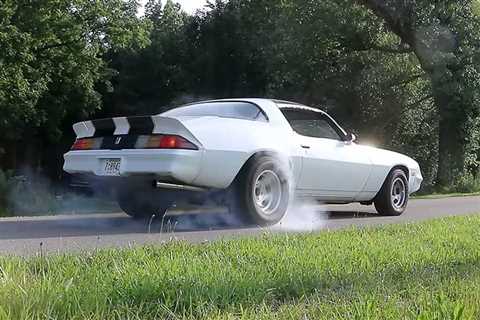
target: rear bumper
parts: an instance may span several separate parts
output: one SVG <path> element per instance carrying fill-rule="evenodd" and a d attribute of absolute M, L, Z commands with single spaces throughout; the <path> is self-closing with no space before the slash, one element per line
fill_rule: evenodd
<path fill-rule="evenodd" d="M 203 153 L 201 150 L 140 150 L 103 150 L 81 151 L 70 151 L 63 156 L 65 160 L 63 170 L 72 174 L 83 174 L 94 175 L 100 177 L 107 177 L 104 172 L 103 167 L 106 159 L 120 159 L 120 177 L 127 177 L 141 175 L 152 175 L 159 178 L 166 178 L 188 184 L 193 182 L 198 175 L 200 170 Z"/>

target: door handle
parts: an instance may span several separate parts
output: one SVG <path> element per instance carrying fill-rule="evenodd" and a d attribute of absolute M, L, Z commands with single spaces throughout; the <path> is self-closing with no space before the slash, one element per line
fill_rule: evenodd
<path fill-rule="evenodd" d="M 310 149 L 310 146 L 306 145 L 301 145 L 301 148 L 306 149 Z"/>

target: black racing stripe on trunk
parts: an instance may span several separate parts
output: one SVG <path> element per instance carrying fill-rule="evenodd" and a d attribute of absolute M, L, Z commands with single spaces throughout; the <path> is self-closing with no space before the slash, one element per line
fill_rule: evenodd
<path fill-rule="evenodd" d="M 109 119 L 105 119 L 93 120 L 92 122 L 95 129 L 94 137 L 101 137 L 113 135 L 115 131 L 116 127 L 113 119 L 111 118 L 107 118 Z"/>
<path fill-rule="evenodd" d="M 136 135 L 148 134 L 152 134 L 154 129 L 154 123 L 151 117 L 149 116 L 138 116 L 136 117 L 128 117 L 127 119 L 129 123 L 130 127 L 129 134 Z"/>
<path fill-rule="evenodd" d="M 118 135 L 116 136 L 107 136 L 103 138 L 102 146 L 101 149 L 110 150 L 134 149 L 135 149 L 135 145 L 138 138 L 138 136 L 136 135 Z"/>

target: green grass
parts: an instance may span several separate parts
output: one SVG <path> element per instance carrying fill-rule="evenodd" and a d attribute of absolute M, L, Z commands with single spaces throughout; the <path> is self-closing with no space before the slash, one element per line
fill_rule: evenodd
<path fill-rule="evenodd" d="M 480 312 L 480 216 L 450 218 L 424 223 L 349 230 L 302 235 L 265 235 L 255 239 L 243 239 L 203 244 L 169 243 L 162 246 L 136 249 L 99 251 L 91 254 L 54 256 L 30 258 L 0 257 L 0 319 L 175 319 L 179 318 L 204 319 L 479 319 Z"/>

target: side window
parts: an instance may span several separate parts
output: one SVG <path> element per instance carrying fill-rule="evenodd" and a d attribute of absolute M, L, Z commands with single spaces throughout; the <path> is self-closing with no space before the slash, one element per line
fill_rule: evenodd
<path fill-rule="evenodd" d="M 291 126 L 293 130 L 297 132 L 298 134 L 310 137 L 330 139 L 337 140 L 342 140 L 340 133 L 336 130 L 330 120 L 321 113 L 305 110 L 283 109 L 282 108 L 282 112 Z"/>

